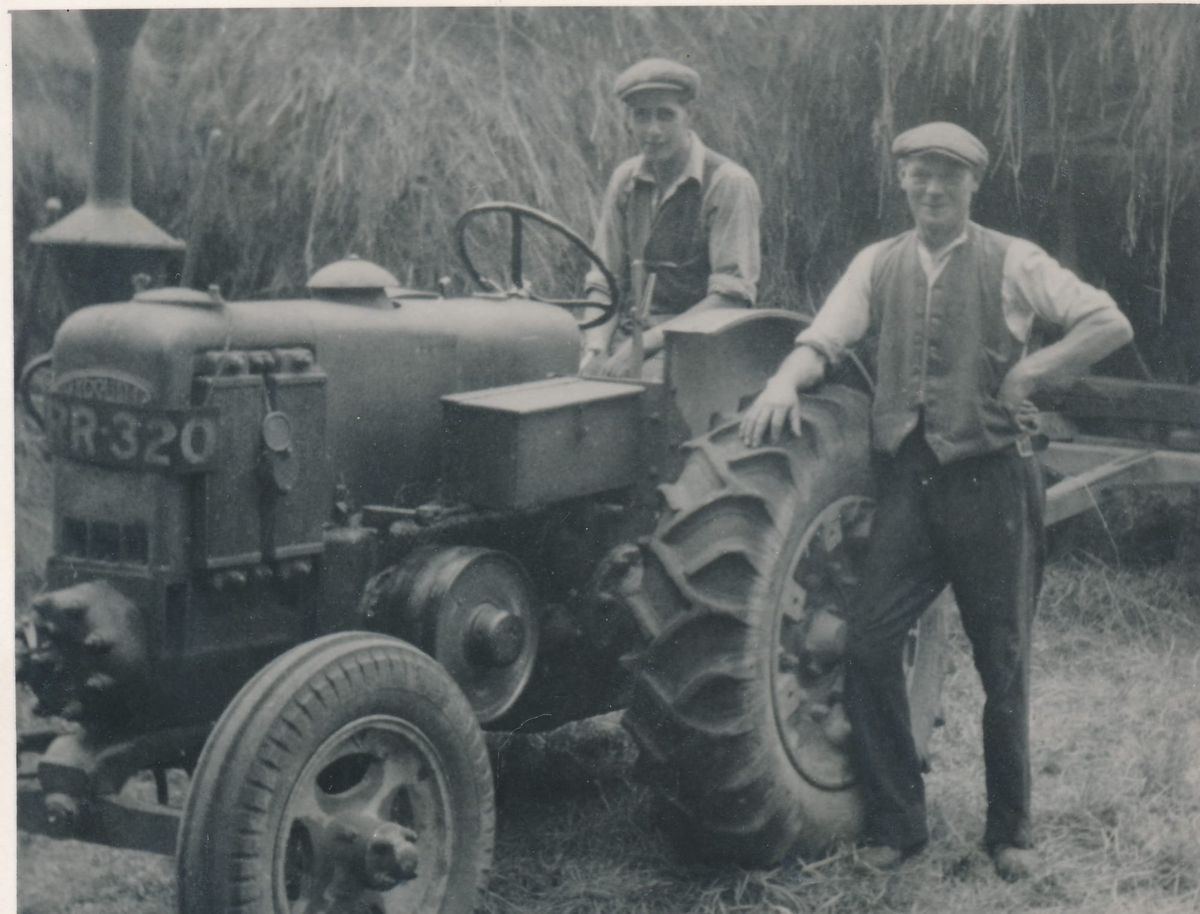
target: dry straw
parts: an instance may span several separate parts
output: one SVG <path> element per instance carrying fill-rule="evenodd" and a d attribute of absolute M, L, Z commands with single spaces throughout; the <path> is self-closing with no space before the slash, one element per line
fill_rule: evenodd
<path fill-rule="evenodd" d="M 201 286 L 218 281 L 232 297 L 276 295 L 300 288 L 313 269 L 352 251 L 386 265 L 404 281 L 427 287 L 444 274 L 459 275 L 448 238 L 454 219 L 467 206 L 494 197 L 541 206 L 589 236 L 606 176 L 631 149 L 610 86 L 618 70 L 646 53 L 672 56 L 695 65 L 706 79 L 699 120 L 705 141 L 751 168 L 765 198 L 763 302 L 804 309 L 820 296 L 857 246 L 904 223 L 886 150 L 896 131 L 930 116 L 957 120 L 978 133 L 992 149 L 994 165 L 979 206 L 989 223 L 1045 238 L 1060 255 L 1117 287 L 1149 345 L 1160 322 L 1198 320 L 1194 252 L 1200 233 L 1195 213 L 1200 171 L 1200 8 L 1193 6 L 951 7 L 818 7 L 494 9 L 164 10 L 152 15 L 136 53 L 135 203 L 166 228 L 191 242 L 190 280 Z M 26 12 L 13 14 L 15 197 L 18 268 L 25 266 L 22 244 L 46 195 L 57 194 L 71 207 L 84 193 L 90 46 L 75 13 Z M 28 320 L 30 303 L 18 286 L 17 320 Z M 1185 357 L 1183 368 L 1162 362 L 1162 370 L 1200 373 Z"/>

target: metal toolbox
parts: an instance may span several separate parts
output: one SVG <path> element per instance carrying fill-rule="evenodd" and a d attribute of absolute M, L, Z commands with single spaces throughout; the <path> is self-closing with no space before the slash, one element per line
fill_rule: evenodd
<path fill-rule="evenodd" d="M 501 508 L 523 507 L 620 488 L 637 481 L 641 386 L 571 377 L 550 379 L 452 395 L 443 397 L 443 464 L 446 478 L 455 496 L 482 507 Z"/>

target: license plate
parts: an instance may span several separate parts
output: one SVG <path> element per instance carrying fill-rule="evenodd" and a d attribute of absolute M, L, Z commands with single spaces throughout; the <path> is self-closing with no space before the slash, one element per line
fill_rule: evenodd
<path fill-rule="evenodd" d="M 154 409 L 52 394 L 47 399 L 45 411 L 48 442 L 54 454 L 86 462 L 129 469 L 177 473 L 203 472 L 213 469 L 218 442 L 216 409 Z"/>

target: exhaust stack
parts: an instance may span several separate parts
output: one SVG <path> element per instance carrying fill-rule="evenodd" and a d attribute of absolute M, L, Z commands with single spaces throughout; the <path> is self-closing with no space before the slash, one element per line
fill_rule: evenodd
<path fill-rule="evenodd" d="M 176 273 L 186 243 L 169 235 L 131 205 L 132 114 L 131 109 L 131 77 L 132 51 L 149 12 L 145 10 L 84 10 L 83 15 L 96 49 L 96 69 L 93 82 L 90 131 L 92 159 L 86 203 L 59 221 L 30 235 L 32 242 L 52 250 L 56 267 L 71 294 L 70 309 L 93 303 L 128 299 L 133 293 L 133 275 L 145 272 L 155 285 L 163 285 L 171 265 Z"/>

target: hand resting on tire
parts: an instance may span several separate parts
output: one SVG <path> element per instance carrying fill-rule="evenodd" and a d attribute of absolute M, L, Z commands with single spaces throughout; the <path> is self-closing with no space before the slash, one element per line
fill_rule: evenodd
<path fill-rule="evenodd" d="M 790 353 L 743 416 L 739 430 L 741 441 L 750 448 L 781 439 L 786 427 L 798 438 L 801 434 L 801 410 L 798 391 L 813 388 L 824 379 L 826 364 L 824 356 L 809 346 L 800 345 Z"/>

